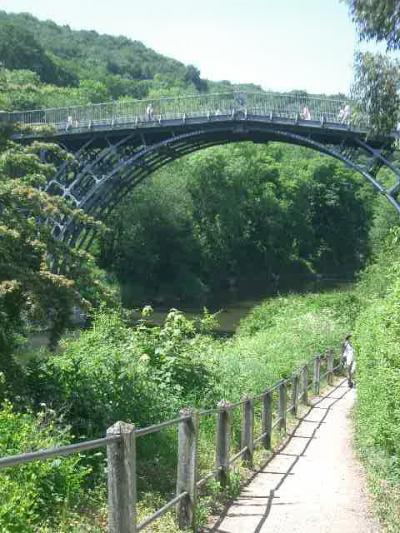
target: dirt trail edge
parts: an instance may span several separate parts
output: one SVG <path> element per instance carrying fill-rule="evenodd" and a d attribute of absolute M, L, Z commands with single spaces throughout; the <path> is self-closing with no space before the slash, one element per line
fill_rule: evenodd
<path fill-rule="evenodd" d="M 225 511 L 219 520 L 205 531 L 220 533 L 374 533 L 381 531 L 376 522 L 369 516 L 363 476 L 351 446 L 351 427 L 350 412 L 355 399 L 355 391 L 348 389 L 346 381 L 341 381 L 322 397 L 312 400 L 312 409 L 304 416 L 287 444 L 253 479 L 244 489 L 240 495 Z"/>

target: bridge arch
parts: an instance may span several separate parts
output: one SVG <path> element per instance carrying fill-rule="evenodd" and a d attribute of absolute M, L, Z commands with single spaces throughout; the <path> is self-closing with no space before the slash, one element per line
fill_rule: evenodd
<path fill-rule="evenodd" d="M 103 218 L 114 209 L 124 196 L 147 177 L 162 167 L 186 155 L 209 147 L 231 143 L 250 141 L 258 143 L 281 142 L 306 147 L 338 160 L 348 167 L 357 172 L 374 187 L 376 191 L 385 197 L 400 214 L 400 206 L 394 193 L 398 190 L 398 180 L 392 191 L 386 190 L 376 177 L 377 173 L 382 166 L 390 167 L 396 174 L 396 179 L 400 179 L 396 169 L 383 154 L 361 140 L 355 145 L 344 143 L 338 145 L 322 143 L 309 136 L 279 129 L 272 129 L 267 125 L 246 123 L 244 128 L 241 123 L 237 124 L 229 123 L 212 132 L 202 129 L 173 136 L 150 145 L 144 145 L 129 157 L 122 157 L 115 164 L 109 174 L 105 174 L 84 197 L 83 209 L 90 215 Z M 60 237 L 75 245 L 85 248 L 89 246 L 93 236 L 92 232 L 74 225 L 72 221 L 62 227 Z M 103 154 L 98 160 L 95 167 L 107 156 Z M 88 170 L 89 174 L 95 170 L 92 165 Z"/>
<path fill-rule="evenodd" d="M 156 104 L 161 114 L 153 116 L 146 112 L 146 102 L 112 103 L 85 107 L 10 114 L 9 120 L 33 126 L 33 133 L 16 135 L 15 141 L 29 142 L 33 139 L 57 142 L 73 154 L 72 160 L 63 163 L 54 177 L 47 184 L 46 191 L 63 197 L 76 207 L 97 218 L 102 218 L 134 187 L 148 176 L 166 164 L 192 152 L 212 146 L 241 141 L 252 141 L 257 143 L 282 142 L 307 147 L 337 159 L 361 175 L 400 212 L 399 192 L 400 188 L 400 172 L 391 161 L 397 134 L 371 138 L 365 123 L 352 124 L 350 120 L 340 122 L 336 112 L 343 102 L 306 96 L 280 95 L 269 93 L 231 93 L 222 95 L 210 95 L 177 99 L 162 99 Z M 52 220 L 56 238 L 83 248 L 87 247 L 91 240 L 91 231 L 75 223 L 73 219 Z M 394 177 L 392 187 L 387 187 L 377 178 L 380 167 L 388 168 Z M 34 127 L 44 125 L 53 127 L 53 131 L 46 133 L 35 132 Z M 305 118 L 298 112 L 303 105 L 313 111 Z"/>

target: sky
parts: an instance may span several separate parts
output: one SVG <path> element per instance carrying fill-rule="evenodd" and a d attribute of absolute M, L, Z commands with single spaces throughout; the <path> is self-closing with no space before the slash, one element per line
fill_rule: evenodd
<path fill-rule="evenodd" d="M 348 93 L 351 84 L 353 56 L 358 44 L 355 28 L 349 17 L 347 6 L 340 0 L 97 0 L 0 0 L 0 9 L 10 12 L 28 12 L 42 19 L 50 19 L 59 24 L 67 24 L 74 29 L 87 29 L 114 35 L 124 35 L 132 39 L 141 41 L 147 46 L 163 54 L 199 68 L 203 77 L 216 81 L 225 79 L 235 83 L 255 83 L 266 89 L 281 91 L 300 89 L 313 93 L 335 94 L 339 92 Z"/>

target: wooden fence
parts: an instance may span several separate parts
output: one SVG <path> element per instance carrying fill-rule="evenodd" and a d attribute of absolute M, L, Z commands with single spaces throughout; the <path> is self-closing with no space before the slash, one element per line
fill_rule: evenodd
<path fill-rule="evenodd" d="M 340 361 L 334 366 L 333 351 L 328 351 L 324 356 L 316 355 L 311 361 L 295 371 L 290 378 L 280 381 L 257 396 L 247 396 L 235 403 L 220 401 L 215 409 L 202 410 L 190 409 L 182 410 L 178 418 L 137 430 L 134 425 L 122 422 L 117 422 L 107 430 L 106 437 L 94 440 L 12 456 L 0 458 L 0 469 L 38 460 L 42 460 L 58 456 L 65 456 L 87 450 L 106 447 L 108 468 L 108 532 L 113 533 L 135 533 L 141 531 L 175 505 L 179 527 L 196 530 L 196 506 L 198 494 L 201 488 L 209 479 L 214 478 L 224 487 L 228 484 L 231 466 L 240 459 L 247 465 L 251 467 L 255 448 L 258 444 L 267 450 L 271 450 L 271 437 L 274 430 L 280 431 L 280 435 L 285 435 L 288 412 L 295 416 L 300 403 L 308 405 L 308 396 L 310 389 L 318 396 L 322 381 L 332 384 L 334 372 L 342 366 Z M 150 516 L 138 524 L 136 514 L 136 440 L 150 434 L 172 426 L 177 426 L 178 436 L 178 456 L 176 496 Z M 216 415 L 215 468 L 204 477 L 198 480 L 197 449 L 199 430 L 199 417 Z M 240 451 L 230 457 L 231 431 L 231 422 L 232 412 L 236 409 L 241 409 Z M 254 406 L 260 401 L 262 434 L 254 437 Z"/>

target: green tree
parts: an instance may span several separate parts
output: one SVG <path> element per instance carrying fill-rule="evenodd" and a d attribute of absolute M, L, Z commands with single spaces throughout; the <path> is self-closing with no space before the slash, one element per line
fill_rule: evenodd
<path fill-rule="evenodd" d="M 99 302 L 106 293 L 100 282 L 94 282 L 93 263 L 88 255 L 67 246 L 53 237 L 49 220 L 67 216 L 88 225 L 96 223 L 82 212 L 72 209 L 59 197 L 48 195 L 38 189 L 54 174 L 57 164 L 68 156 L 59 146 L 36 143 L 29 146 L 20 146 L 8 141 L 3 132 L 0 154 L 0 310 L 1 317 L 0 336 L 0 352 L 3 356 L 10 353 L 15 345 L 16 334 L 21 333 L 27 316 L 32 320 L 40 320 L 49 325 L 51 332 L 50 341 L 52 346 L 69 323 L 72 306 L 77 305 L 87 308 Z M 47 153 L 47 162 L 42 162 L 38 155 L 45 149 Z M 56 264 L 62 264 L 62 269 L 57 272 L 51 267 Z"/>
<path fill-rule="evenodd" d="M 58 65 L 54 63 L 50 57 L 29 31 L 11 22 L 0 23 L 0 55 L 2 66 L 11 69 L 29 69 L 37 72 L 43 81 L 51 83 L 62 84 L 70 84 L 76 82 L 76 78 L 66 72 Z"/>
<path fill-rule="evenodd" d="M 355 54 L 354 81 L 351 94 L 358 104 L 358 111 L 369 117 L 372 133 L 386 133 L 393 129 L 399 118 L 400 99 L 398 94 L 400 82 L 400 69 L 399 62 L 381 54 L 363 53 L 359 52 Z M 386 42 L 388 49 L 396 49 L 400 47 L 400 6 L 397 1 L 375 0 L 345 0 L 349 6 L 351 15 L 357 26 L 361 39 L 369 40 L 373 39 Z"/>
<path fill-rule="evenodd" d="M 200 77 L 200 71 L 196 67 L 192 65 L 188 65 L 186 68 L 185 78 L 184 79 L 188 82 L 193 84 L 199 92 L 203 92 L 207 90 L 208 86 L 207 87 L 207 82 Z"/>
<path fill-rule="evenodd" d="M 250 142 L 202 151 L 167 166 L 130 193 L 107 222 L 112 229 L 101 245 L 101 265 L 115 272 L 122 285 L 134 288 L 126 303 L 137 305 L 147 300 L 175 302 L 176 297 L 191 302 L 235 288 L 249 291 L 255 287 L 265 287 L 277 275 L 291 277 L 292 286 L 296 285 L 297 275 L 315 272 L 352 275 L 366 260 L 373 193 L 363 181 L 340 163 L 301 148 L 288 148 L 282 145 L 256 146 Z"/>
<path fill-rule="evenodd" d="M 399 23 L 400 17 L 400 3 L 396 0 L 345 0 L 349 6 L 351 15 L 357 26 L 361 38 L 366 40 L 373 39 L 386 42 L 388 49 L 396 49 L 400 48 L 400 27 Z"/>
<path fill-rule="evenodd" d="M 358 112 L 368 116 L 372 133 L 387 133 L 394 129 L 399 120 L 400 98 L 399 94 L 400 78 L 400 69 L 399 62 L 381 54 L 373 54 L 369 52 L 364 53 L 358 52 L 355 57 L 354 73 L 355 79 L 352 88 L 352 97 L 356 100 L 358 107 Z"/>

